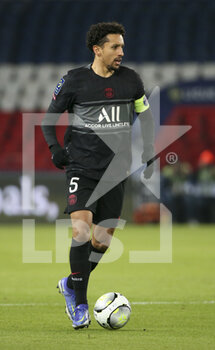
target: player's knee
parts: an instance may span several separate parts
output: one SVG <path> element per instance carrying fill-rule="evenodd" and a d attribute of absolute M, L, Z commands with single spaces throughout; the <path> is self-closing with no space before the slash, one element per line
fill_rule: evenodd
<path fill-rule="evenodd" d="M 80 242 L 84 242 L 90 240 L 90 229 L 85 226 L 87 225 L 80 225 L 82 224 L 74 226 L 73 227 L 73 238 Z"/>
<path fill-rule="evenodd" d="M 73 236 L 76 240 L 83 242 L 84 241 L 88 241 L 90 238 L 90 229 L 91 223 L 90 219 L 84 218 L 84 219 L 74 215 L 71 215 L 72 222 Z"/>
<path fill-rule="evenodd" d="M 114 232 L 114 228 L 106 228 L 98 226 L 96 226 L 93 233 L 92 238 L 92 243 L 95 248 L 100 251 L 104 253 L 108 248 L 110 245 Z"/>
<path fill-rule="evenodd" d="M 80 242 L 82 242 L 89 241 L 90 237 L 90 226 L 85 222 L 81 220 L 72 220 L 72 234 L 73 238 L 74 238 Z"/>
<path fill-rule="evenodd" d="M 103 253 L 107 250 L 110 245 L 112 239 L 112 235 L 106 233 L 105 235 L 101 235 L 98 237 L 92 236 L 92 245 L 99 251 Z"/>
<path fill-rule="evenodd" d="M 103 243 L 101 243 L 98 241 L 94 239 L 92 243 L 94 248 L 96 249 L 102 253 L 104 253 L 108 248 L 108 246 Z"/>
<path fill-rule="evenodd" d="M 115 228 L 108 228 L 107 231 L 108 234 L 112 236 L 114 234 Z"/>

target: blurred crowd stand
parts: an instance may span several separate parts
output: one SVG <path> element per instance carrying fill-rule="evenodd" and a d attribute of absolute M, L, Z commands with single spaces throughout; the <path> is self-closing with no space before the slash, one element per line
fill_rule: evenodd
<path fill-rule="evenodd" d="M 167 165 L 162 169 L 161 176 L 161 200 L 172 212 L 174 222 L 195 223 L 211 223 L 215 222 L 215 156 L 208 150 L 204 150 L 200 155 L 197 169 L 193 170 L 190 164 L 188 163 L 178 161 L 175 165 Z"/>

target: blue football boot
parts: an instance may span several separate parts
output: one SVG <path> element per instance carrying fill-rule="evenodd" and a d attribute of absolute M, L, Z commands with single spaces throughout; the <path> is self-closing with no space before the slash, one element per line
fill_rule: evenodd
<path fill-rule="evenodd" d="M 69 318 L 69 319 L 73 321 L 74 313 L 75 307 L 76 309 L 76 303 L 75 292 L 74 290 L 67 287 L 67 276 L 66 278 L 62 278 L 58 283 L 57 288 L 59 288 L 59 293 L 60 293 L 64 296 L 66 304 L 66 312 Z"/>
<path fill-rule="evenodd" d="M 91 320 L 90 319 L 88 308 L 88 305 L 86 304 L 80 304 L 75 308 L 74 313 L 72 317 L 73 325 L 74 329 L 87 328 L 90 324 Z"/>

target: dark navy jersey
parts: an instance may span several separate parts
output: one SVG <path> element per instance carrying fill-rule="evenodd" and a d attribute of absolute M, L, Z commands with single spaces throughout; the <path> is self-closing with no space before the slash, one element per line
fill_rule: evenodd
<path fill-rule="evenodd" d="M 121 154 L 124 158 L 126 150 L 127 163 L 129 164 L 131 156 L 130 151 L 131 126 L 133 122 L 134 112 L 142 112 L 149 107 L 145 94 L 143 84 L 138 74 L 132 69 L 122 66 L 111 76 L 107 78 L 102 77 L 98 75 L 91 69 L 91 65 L 71 70 L 60 81 L 57 85 L 54 91 L 52 100 L 42 124 L 43 133 L 49 146 L 57 143 L 55 129 L 55 125 L 59 117 L 63 112 L 68 111 L 69 125 L 66 131 L 64 139 L 64 146 L 68 149 L 70 157 L 70 164 L 68 168 L 86 172 L 89 176 L 100 177 L 113 158 L 115 153 Z"/>

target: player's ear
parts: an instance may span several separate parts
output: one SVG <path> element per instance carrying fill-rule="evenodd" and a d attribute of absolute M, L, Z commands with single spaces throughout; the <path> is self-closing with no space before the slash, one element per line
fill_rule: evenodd
<path fill-rule="evenodd" d="M 97 45 L 94 45 L 93 47 L 93 51 L 96 56 L 101 56 L 101 47 Z"/>

